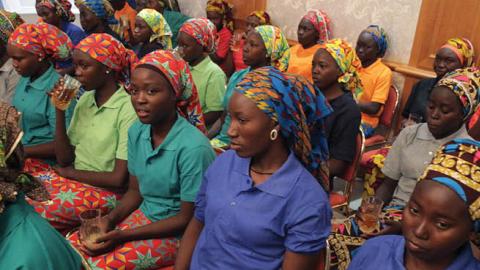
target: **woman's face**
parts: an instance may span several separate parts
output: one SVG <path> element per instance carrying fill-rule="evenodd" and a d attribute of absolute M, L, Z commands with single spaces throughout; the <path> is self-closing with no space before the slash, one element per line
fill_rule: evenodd
<path fill-rule="evenodd" d="M 259 26 L 260 24 L 260 19 L 258 17 L 254 16 L 248 16 L 246 19 L 246 34 L 250 33 L 251 31 L 255 29 L 255 27 Z"/>
<path fill-rule="evenodd" d="M 319 34 L 311 22 L 305 19 L 302 19 L 298 26 L 297 34 L 299 43 L 305 48 L 308 48 L 318 43 L 319 38 Z"/>
<path fill-rule="evenodd" d="M 253 68 L 261 67 L 262 66 L 266 66 L 269 61 L 266 56 L 267 52 L 265 45 L 262 38 L 258 32 L 252 31 L 247 36 L 243 50 L 243 60 L 245 64 Z"/>
<path fill-rule="evenodd" d="M 227 132 L 227 134 L 231 139 L 231 149 L 235 150 L 240 157 L 254 157 L 261 153 L 265 153 L 268 149 L 272 142 L 270 139 L 270 133 L 272 129 L 277 128 L 274 123 L 265 113 L 258 109 L 255 103 L 240 93 L 235 92 L 232 96 L 229 103 L 229 113 L 231 117 L 231 123 Z"/>
<path fill-rule="evenodd" d="M 30 77 L 38 72 L 40 68 L 40 61 L 39 56 L 17 47 L 10 44 L 8 44 L 7 48 L 7 52 L 9 56 L 12 60 L 12 64 L 16 71 L 22 76 L 26 77 Z"/>
<path fill-rule="evenodd" d="M 136 17 L 135 23 L 135 27 L 133 33 L 134 38 L 137 43 L 144 42 L 142 43 L 147 43 L 153 33 L 151 29 L 147 23 L 141 18 L 140 17 Z"/>
<path fill-rule="evenodd" d="M 58 27 L 60 26 L 61 18 L 61 17 L 57 15 L 55 11 L 51 9 L 44 6 L 36 6 L 37 13 L 39 17 L 41 17 L 43 21 L 51 25 L 57 26 Z"/>
<path fill-rule="evenodd" d="M 430 94 L 427 104 L 427 111 L 426 109 L 428 127 L 433 136 L 437 139 L 443 138 L 448 136 L 459 130 L 463 123 L 463 108 L 457 95 L 454 94 L 453 91 L 445 87 L 435 87 Z"/>
<path fill-rule="evenodd" d="M 337 82 L 339 77 L 341 76 L 341 72 L 336 62 L 330 54 L 324 49 L 319 49 L 315 54 L 312 61 L 312 77 L 315 84 L 321 91 L 327 90 L 331 86 Z"/>
<path fill-rule="evenodd" d="M 140 121 L 145 124 L 150 124 L 161 123 L 175 112 L 176 97 L 171 85 L 162 73 L 140 66 L 133 71 L 130 90 L 132 103 L 135 110 Z"/>
<path fill-rule="evenodd" d="M 113 79 L 113 71 L 110 70 L 104 65 L 92 58 L 87 54 L 77 49 L 75 49 L 73 53 L 73 62 L 75 70 L 75 76 L 78 81 L 84 86 L 85 90 L 93 90 L 101 88 L 105 83 L 109 79 Z"/>
<path fill-rule="evenodd" d="M 194 63 L 203 56 L 203 47 L 192 37 L 184 33 L 185 32 L 180 32 L 177 37 L 179 54 L 180 54 L 185 61 L 191 64 Z"/>
<path fill-rule="evenodd" d="M 102 24 L 101 20 L 91 11 L 84 5 L 81 5 L 77 8 L 79 8 L 80 14 L 80 19 L 81 25 L 84 31 L 88 33 L 91 33 L 95 28 L 101 24 Z"/>
<path fill-rule="evenodd" d="M 451 49 L 447 48 L 442 48 L 437 51 L 434 62 L 434 70 L 437 76 L 438 77 L 442 77 L 447 73 L 459 68 L 460 68 L 464 67 L 456 55 Z"/>
<path fill-rule="evenodd" d="M 223 16 L 219 13 L 218 12 L 208 11 L 207 13 L 207 17 L 215 26 L 218 32 L 219 31 L 223 28 Z"/>
<path fill-rule="evenodd" d="M 419 259 L 429 261 L 443 259 L 456 256 L 457 250 L 467 243 L 472 231 L 472 222 L 470 218 L 466 204 L 454 191 L 442 184 L 427 179 L 421 181 L 417 184 L 413 193 L 403 213 L 402 228 L 405 239 L 406 250 L 407 254 Z"/>
<path fill-rule="evenodd" d="M 363 31 L 360 35 L 357 41 L 356 48 L 356 52 L 360 60 L 361 60 L 362 66 L 366 67 L 372 64 L 379 56 L 379 49 L 377 44 L 371 34 L 367 32 Z"/>

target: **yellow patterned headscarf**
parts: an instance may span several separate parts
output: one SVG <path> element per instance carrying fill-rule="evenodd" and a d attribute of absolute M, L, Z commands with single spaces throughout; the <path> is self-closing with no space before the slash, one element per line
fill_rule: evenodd
<path fill-rule="evenodd" d="M 358 100 L 363 90 L 360 78 L 358 74 L 358 70 L 361 66 L 361 62 L 357 56 L 355 51 L 349 43 L 344 40 L 340 39 L 332 39 L 322 44 L 321 48 L 325 49 L 333 58 L 336 62 L 338 66 L 343 74 L 338 78 L 338 82 L 346 85 L 348 89 L 353 93 L 357 100 Z"/>
<path fill-rule="evenodd" d="M 260 34 L 264 43 L 267 53 L 271 60 L 273 66 L 277 68 L 281 71 L 286 71 L 288 68 L 288 64 L 290 56 L 290 48 L 287 40 L 280 28 L 274 26 L 268 25 L 264 25 L 255 27 L 255 31 Z"/>
<path fill-rule="evenodd" d="M 151 29 L 153 33 L 150 38 L 150 42 L 157 40 L 162 45 L 164 50 L 172 49 L 172 43 L 171 39 L 172 35 L 172 32 L 169 25 L 161 13 L 153 9 L 143 9 L 136 15 L 145 21 Z"/>
<path fill-rule="evenodd" d="M 441 47 L 442 48 L 447 48 L 453 51 L 464 67 L 469 67 L 473 65 L 474 61 L 474 49 L 473 45 L 468 39 L 464 38 L 452 38 L 448 40 L 446 44 Z"/>
<path fill-rule="evenodd" d="M 216 12 L 222 15 L 223 17 L 223 26 L 227 28 L 231 31 L 233 32 L 234 30 L 233 10 L 233 5 L 224 0 L 208 0 L 206 10 L 208 12 Z"/>
<path fill-rule="evenodd" d="M 253 12 L 249 14 L 249 16 L 253 16 L 258 18 L 260 21 L 260 25 L 270 25 L 271 23 L 270 15 L 267 12 L 263 11 L 253 11 Z"/>

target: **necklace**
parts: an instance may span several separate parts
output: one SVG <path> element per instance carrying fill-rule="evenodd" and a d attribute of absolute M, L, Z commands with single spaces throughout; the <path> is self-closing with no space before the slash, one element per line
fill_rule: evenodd
<path fill-rule="evenodd" d="M 275 173 L 273 172 L 263 172 L 257 171 L 251 167 L 250 166 L 250 170 L 255 173 L 258 174 L 267 175 L 271 175 Z"/>

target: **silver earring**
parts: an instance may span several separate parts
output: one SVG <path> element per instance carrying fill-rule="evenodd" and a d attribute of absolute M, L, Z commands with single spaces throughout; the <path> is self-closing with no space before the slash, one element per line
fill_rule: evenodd
<path fill-rule="evenodd" d="M 278 136 L 278 131 L 276 129 L 272 129 L 270 133 L 270 140 L 272 141 L 276 140 L 276 139 Z"/>
<path fill-rule="evenodd" d="M 111 72 L 108 70 L 107 69 L 105 73 L 108 74 Z"/>

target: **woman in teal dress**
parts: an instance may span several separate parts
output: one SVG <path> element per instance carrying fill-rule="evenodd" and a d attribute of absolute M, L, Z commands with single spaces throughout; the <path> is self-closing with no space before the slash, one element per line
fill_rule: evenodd
<path fill-rule="evenodd" d="M 4 270 L 15 269 L 44 269 L 67 270 L 82 269 L 82 261 L 79 255 L 62 236 L 49 225 L 47 221 L 37 214 L 31 206 L 27 204 L 24 198 L 24 193 L 30 198 L 38 200 L 48 200 L 48 194 L 41 184 L 35 178 L 20 172 L 23 165 L 23 149 L 20 144 L 23 133 L 18 126 L 19 114 L 12 106 L 2 102 L 0 106 L 0 235 L 0 269 Z"/>

